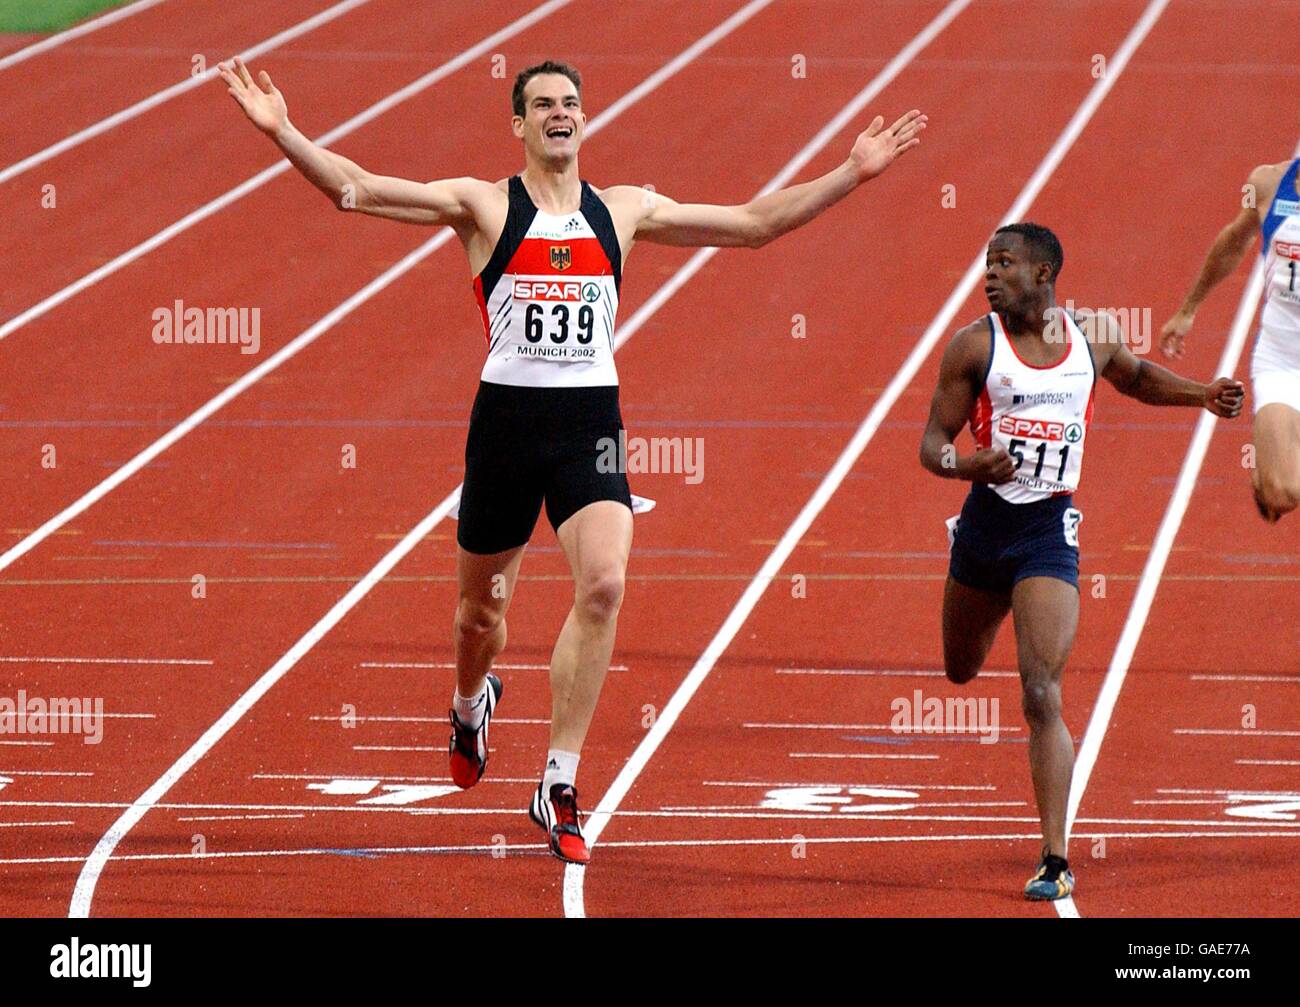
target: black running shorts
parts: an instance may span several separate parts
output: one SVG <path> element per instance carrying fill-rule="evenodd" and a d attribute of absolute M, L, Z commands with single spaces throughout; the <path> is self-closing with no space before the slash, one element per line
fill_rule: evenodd
<path fill-rule="evenodd" d="M 472 410 L 466 446 L 466 471 L 459 509 L 458 542 L 468 553 L 493 554 L 523 545 L 529 541 L 544 502 L 551 527 L 557 529 L 579 509 L 599 500 L 614 500 L 631 508 L 631 495 L 623 465 L 617 463 L 622 425 L 617 385 L 568 388 L 542 388 L 481 382 Z"/>

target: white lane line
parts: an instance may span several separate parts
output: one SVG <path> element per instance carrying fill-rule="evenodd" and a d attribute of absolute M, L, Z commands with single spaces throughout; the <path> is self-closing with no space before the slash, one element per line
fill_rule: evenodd
<path fill-rule="evenodd" d="M 744 812 L 715 812 L 701 813 L 660 810 L 620 810 L 614 813 L 617 818 L 669 818 L 676 817 L 710 819 L 784 819 L 841 821 L 848 819 L 881 822 L 941 822 L 1023 824 L 1038 823 L 1041 819 L 1036 815 L 1017 816 L 1013 815 L 911 814 L 910 809 L 915 806 L 903 800 L 896 811 L 864 810 L 847 807 L 839 811 L 788 811 L 777 809 L 754 809 Z M 1204 819 L 1128 818 L 1080 818 L 1079 822 L 1100 825 L 1153 826 L 1176 826 L 1206 828 L 1267 829 L 1294 829 L 1300 836 L 1300 820 L 1294 823 L 1276 820 L 1256 821 Z M 457 814 L 453 809 L 414 809 L 411 814 L 428 813 Z"/>
<path fill-rule="evenodd" d="M 1076 758 L 1068 806 L 1066 828 L 1067 838 L 1093 771 L 1103 741 L 1143 630 L 1150 613 L 1160 581 L 1196 484 L 1217 420 L 1211 413 L 1203 412 L 1200 416 L 1176 483 L 1143 571 L 1120 637 L 1100 690 Z M 1232 375 L 1238 365 L 1263 288 L 1262 260 L 1257 259 L 1241 299 L 1215 374 Z M 1300 144 L 1295 152 L 1300 156 Z"/>
<path fill-rule="evenodd" d="M 1282 801 L 1300 801 L 1300 794 L 1293 791 L 1274 794 L 1263 797 L 1254 794 L 1231 791 L 1216 797 L 1145 799 L 1133 799 L 1131 803 L 1135 805 L 1175 806 L 1180 805 L 1202 805 L 1227 806 L 1239 803 L 1276 803 Z"/>
<path fill-rule="evenodd" d="M 968 808 L 1009 807 L 1014 808 L 1027 807 L 1027 802 L 1021 801 L 971 802 L 919 802 L 907 801 L 906 806 L 910 808 Z M 668 812 L 724 812 L 731 811 L 740 812 L 753 811 L 756 807 L 752 805 L 712 805 L 690 806 L 665 806 L 658 810 Z M 840 815 L 855 813 L 851 806 L 842 808 Z M 624 811 L 617 814 L 627 815 L 632 813 Z M 836 815 L 827 815 L 833 819 Z"/>
<path fill-rule="evenodd" d="M 1300 760 L 1271 760 L 1249 759 L 1237 759 L 1235 764 L 1244 765 L 1273 766 L 1300 766 Z"/>
<path fill-rule="evenodd" d="M 370 745 L 354 745 L 352 750 L 360 752 L 441 752 L 445 750 L 445 746 L 392 746 Z"/>
<path fill-rule="evenodd" d="M 1276 675 L 1194 674 L 1189 677 L 1193 681 L 1246 682 L 1300 684 L 1300 675 Z"/>
<path fill-rule="evenodd" d="M 1175 794 L 1201 794 L 1238 795 L 1246 799 L 1283 797 L 1293 795 L 1295 791 L 1287 790 L 1227 789 L 1193 788 L 1158 788 L 1156 793 Z"/>
<path fill-rule="evenodd" d="M 276 774 L 262 773 L 252 775 L 250 779 L 261 780 L 363 780 L 430 783 L 452 783 L 450 776 L 429 776 L 389 775 L 373 773 L 350 773 Z M 489 776 L 480 781 L 477 786 L 506 783 L 528 784 L 535 786 L 537 781 L 535 777 L 519 778 Z"/>
<path fill-rule="evenodd" d="M 840 456 L 763 564 L 703 654 L 671 698 L 589 818 L 585 830 L 590 848 L 631 786 L 748 617 L 797 544 L 847 476 L 892 407 L 912 381 L 976 285 L 984 270 L 984 256 L 981 250 Z M 1000 223 L 1011 223 L 1024 215 L 1126 68 L 1131 57 L 1170 1 L 1153 0 L 1109 63 L 1109 70 L 1092 88 Z M 585 868 L 571 864 L 565 869 L 564 906 L 566 917 L 584 917 L 583 890 Z M 940 17 L 958 13 L 950 5 Z"/>
<path fill-rule="evenodd" d="M 334 715 L 310 715 L 306 719 L 310 721 L 336 723 L 343 720 L 353 723 L 430 723 L 443 724 L 447 722 L 447 716 L 349 716 L 336 714 Z M 493 717 L 491 724 L 496 725 L 505 725 L 509 724 L 526 725 L 549 724 L 550 720 L 539 718 L 517 718 Z"/>
<path fill-rule="evenodd" d="M 41 663 L 64 664 L 105 664 L 160 665 L 185 665 L 210 666 L 214 664 L 213 660 L 133 658 L 21 656 L 0 656 L 0 663 L 37 664 Z"/>
<path fill-rule="evenodd" d="M 1187 728 L 1175 728 L 1172 733 L 1179 735 L 1239 736 L 1299 737 L 1300 731 L 1294 730 L 1233 729 L 1209 729 Z"/>
<path fill-rule="evenodd" d="M 0 745 L 18 747 L 52 747 L 55 743 L 46 741 L 30 741 L 8 740 L 0 740 Z"/>
<path fill-rule="evenodd" d="M 0 170 L 0 185 L 43 163 L 152 109 L 215 78 L 219 71 L 214 65 L 202 73 L 188 77 L 53 144 Z M 244 61 L 250 61 L 335 19 L 370 0 L 343 0 L 329 8 L 255 45 L 239 54 Z"/>
<path fill-rule="evenodd" d="M 964 729 L 915 731 L 896 729 L 893 724 L 873 723 L 844 724 L 824 723 L 761 723 L 747 722 L 742 724 L 742 728 L 757 729 L 811 730 L 879 730 L 894 733 L 901 737 L 922 739 L 927 736 L 964 735 L 974 735 L 988 733 L 975 727 Z M 1020 727 L 1008 726 L 999 728 L 1001 732 L 1021 731 Z"/>
<path fill-rule="evenodd" d="M 0 340 L 78 294 L 169 241 L 173 238 L 240 199 L 291 168 L 291 163 L 282 158 L 277 162 L 159 231 L 154 235 L 0 325 Z M 490 51 L 499 44 L 572 2 L 572 0 L 548 0 L 529 13 L 489 36 L 456 57 L 369 107 L 318 138 L 317 143 L 328 146 Z"/>
<path fill-rule="evenodd" d="M 33 821 L 31 822 L 0 822 L 0 828 L 23 828 L 38 827 L 61 826 L 70 826 L 76 824 L 72 821 Z"/>
<path fill-rule="evenodd" d="M 455 662 L 361 662 L 356 667 L 363 668 L 406 669 L 451 669 L 456 667 Z M 492 668 L 503 670 L 549 670 L 550 665 L 542 663 L 494 663 Z M 609 671 L 627 671 L 629 666 L 621 664 L 611 664 Z"/>
<path fill-rule="evenodd" d="M 1037 816 L 989 815 L 929 815 L 905 813 L 916 805 L 900 800 L 896 808 L 886 812 L 879 809 L 858 809 L 847 807 L 836 810 L 787 810 L 776 808 L 735 811 L 651 810 L 618 810 L 614 817 L 631 819 L 684 818 L 707 820 L 787 820 L 835 822 L 849 819 L 879 822 L 945 822 L 1018 824 L 1039 822 Z"/>
<path fill-rule="evenodd" d="M 1038 823 L 1037 816 L 953 814 L 947 815 L 903 813 L 912 806 L 901 799 L 897 811 L 866 810 L 825 812 L 751 808 L 744 812 L 688 813 L 664 810 L 619 810 L 612 813 L 614 817 L 632 819 L 677 818 L 724 819 L 786 819 L 842 821 L 848 818 L 881 822 L 959 822 L 969 824 Z M 520 816 L 523 803 L 494 807 L 475 807 L 360 804 L 352 805 L 310 805 L 287 803 L 157 803 L 155 811 L 297 812 L 307 815 L 358 814 L 394 815 L 412 817 L 505 816 L 513 818 Z M 1216 829 L 1286 830 L 1300 836 L 1300 821 L 1213 819 L 1101 817 L 1093 818 L 1078 818 L 1079 824 L 1096 825 L 1190 827 Z M 87 810 L 129 808 L 124 802 L 50 801 L 0 801 L 0 807 Z"/>
<path fill-rule="evenodd" d="M 0 58 L 0 70 L 10 67 L 63 44 L 96 31 L 162 3 L 164 0 L 136 0 L 136 1 L 66 30 L 52 35 L 10 54 Z"/>
<path fill-rule="evenodd" d="M 459 501 L 459 486 L 395 545 L 363 579 L 355 584 L 340 600 L 173 764 L 154 784 L 149 787 L 105 833 L 85 860 L 70 901 L 69 917 L 88 917 L 98 877 L 120 841 L 161 797 L 183 776 L 255 705 L 260 698 L 334 627 L 353 607 L 439 524 Z M 770 4 L 773 0 L 753 0 L 656 71 L 590 122 L 587 137 L 607 126 L 625 111 Z M 445 242 L 453 232 L 445 228 L 438 237 Z"/>
<path fill-rule="evenodd" d="M 288 811 L 309 813 L 394 814 L 413 816 L 500 815 L 521 816 L 523 804 L 504 807 L 467 808 L 463 807 L 420 807 L 412 805 L 379 804 L 335 805 L 208 803 L 160 803 L 154 804 L 152 809 L 162 811 L 191 810 L 260 811 Z M 0 807 L 99 809 L 130 809 L 134 805 L 124 802 L 22 801 L 0 801 Z"/>
<path fill-rule="evenodd" d="M 27 720 L 62 719 L 74 720 L 102 718 L 131 719 L 157 719 L 158 715 L 153 713 L 107 712 L 97 713 L 93 711 L 59 711 L 33 714 L 29 712 L 25 715 Z M 2 715 L 5 721 L 16 717 L 18 713 L 6 713 Z M 27 690 L 19 690 L 25 693 Z"/>
<path fill-rule="evenodd" d="M 59 711 L 40 714 L 25 713 L 26 720 L 56 720 L 60 719 L 75 720 L 104 718 L 105 719 L 157 719 L 157 715 L 152 713 L 103 712 L 102 713 L 90 712 Z M 3 715 L 6 720 L 15 717 L 16 713 L 7 713 Z"/>
<path fill-rule="evenodd" d="M 176 820 L 180 822 L 221 821 L 243 821 L 266 820 L 303 819 L 307 816 L 300 814 L 273 814 L 245 815 L 233 814 L 231 815 L 189 816 L 178 816 Z"/>
<path fill-rule="evenodd" d="M 1105 676 L 1076 758 L 1067 813 L 1066 830 L 1067 838 L 1093 770 L 1103 741 L 1152 605 L 1178 530 L 1185 514 L 1211 440 L 1216 417 L 1204 412 L 1200 417 L 1174 489 L 1143 571 L 1112 660 Z M 1263 288 L 1262 260 L 1257 260 L 1239 304 L 1219 365 L 1217 374 L 1235 373 Z M 1061 915 L 1078 915 L 1071 898 L 1068 903 Z"/>
<path fill-rule="evenodd" d="M 135 854 L 123 854 L 114 859 L 126 863 L 280 857 L 327 856 L 443 855 L 456 853 L 497 855 L 500 850 L 549 855 L 545 843 L 347 848 L 318 848 Z M 869 843 L 990 842 L 1022 841 L 1040 838 L 1040 832 L 979 834 L 807 837 L 800 841 L 809 845 L 849 845 Z M 1276 838 L 1295 839 L 1296 832 L 1192 832 L 1186 831 L 1136 832 L 1097 831 L 1078 833 L 1080 839 L 1113 839 Z M 709 839 L 609 841 L 602 845 L 608 849 L 623 848 L 790 845 L 794 837 Z M 77 856 L 0 858 L 0 866 L 76 864 L 84 859 Z"/>
<path fill-rule="evenodd" d="M 0 777 L 25 776 L 81 777 L 90 777 L 96 775 L 90 771 L 49 771 L 27 770 L 0 770 Z"/>
<path fill-rule="evenodd" d="M 798 840 L 806 845 L 819 845 L 875 843 L 950 842 L 972 842 L 1041 839 L 1041 833 L 1014 834 L 914 835 L 819 837 L 806 837 Z M 777 845 L 790 846 L 794 837 L 771 838 L 611 841 L 604 846 L 624 848 Z M 1135 833 L 1097 832 L 1081 834 L 1080 838 L 1160 839 L 1167 838 L 1259 838 L 1263 836 L 1279 838 L 1294 838 L 1294 832 L 1254 833 L 1149 832 Z"/>
<path fill-rule="evenodd" d="M 843 789 L 853 787 L 912 790 L 977 791 L 994 791 L 999 788 L 994 785 L 959 785 L 884 783 L 816 783 L 805 781 L 719 781 L 705 780 L 702 785 L 716 787 L 741 787 L 774 789 L 796 787 L 838 788 Z"/>
<path fill-rule="evenodd" d="M 832 669 L 791 668 L 777 670 L 777 674 L 789 675 L 889 677 L 929 677 L 942 678 L 946 677 L 945 672 L 938 670 L 887 670 L 865 669 Z M 993 671 L 981 670 L 979 678 L 1019 678 L 1018 673 L 1013 671 Z"/>
<path fill-rule="evenodd" d="M 798 752 L 789 754 L 789 758 L 810 758 L 833 759 L 862 760 L 929 761 L 936 761 L 940 759 L 940 755 L 930 754 L 887 754 L 865 753 L 809 753 Z"/>
<path fill-rule="evenodd" d="M 890 730 L 890 724 L 869 724 L 865 723 L 849 724 L 805 723 L 781 723 L 745 722 L 740 726 L 751 729 L 801 729 L 824 730 Z"/>

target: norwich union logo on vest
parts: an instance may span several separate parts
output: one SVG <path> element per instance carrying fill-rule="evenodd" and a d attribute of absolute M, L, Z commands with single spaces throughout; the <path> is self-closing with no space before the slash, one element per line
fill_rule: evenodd
<path fill-rule="evenodd" d="M 260 308 L 245 308 L 223 307 L 212 308 L 186 307 L 180 298 L 170 307 L 155 308 L 151 316 L 154 322 L 151 339 L 157 344 L 222 344 L 239 345 L 241 354 L 257 354 L 260 348 Z"/>

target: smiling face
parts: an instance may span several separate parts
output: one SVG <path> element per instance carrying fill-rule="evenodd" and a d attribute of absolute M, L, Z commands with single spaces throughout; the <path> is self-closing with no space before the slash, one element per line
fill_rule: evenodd
<path fill-rule="evenodd" d="M 524 88 L 524 116 L 515 115 L 512 120 L 513 133 L 523 140 L 527 155 L 549 165 L 561 165 L 576 157 L 586 125 L 586 117 L 582 111 L 578 89 L 569 78 L 561 74 L 544 73 L 531 77 Z"/>
<path fill-rule="evenodd" d="M 996 233 L 987 248 L 984 292 L 991 308 L 998 312 L 1020 313 L 1026 305 L 1034 303 L 1041 295 L 1040 286 L 1053 283 L 1051 263 L 1044 261 L 1034 261 L 1030 244 L 1017 232 Z"/>

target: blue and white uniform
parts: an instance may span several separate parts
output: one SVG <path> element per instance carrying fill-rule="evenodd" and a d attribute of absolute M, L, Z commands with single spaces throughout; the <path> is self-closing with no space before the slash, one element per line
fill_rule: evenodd
<path fill-rule="evenodd" d="M 1265 268 L 1265 300 L 1251 366 L 1255 413 L 1266 404 L 1280 403 L 1300 412 L 1300 193 L 1297 189 L 1297 172 L 1300 162 L 1293 160 L 1282 177 L 1262 224 L 1262 251 Z"/>
<path fill-rule="evenodd" d="M 995 312 L 986 316 L 990 341 L 989 360 L 983 387 L 970 417 L 971 430 L 979 449 L 1001 448 L 1017 463 L 1012 481 L 997 485 L 973 484 L 960 516 L 949 521 L 951 540 L 950 574 L 960 584 L 1003 595 L 1026 577 L 1050 576 L 1078 586 L 1078 528 L 1083 516 L 1073 505 L 1073 491 L 1078 487 L 1087 435 L 1093 412 L 1096 372 L 1091 348 L 1072 318 L 1062 310 L 1048 332 L 1059 332 L 1067 347 L 1056 363 L 1040 366 L 1023 361 Z"/>

